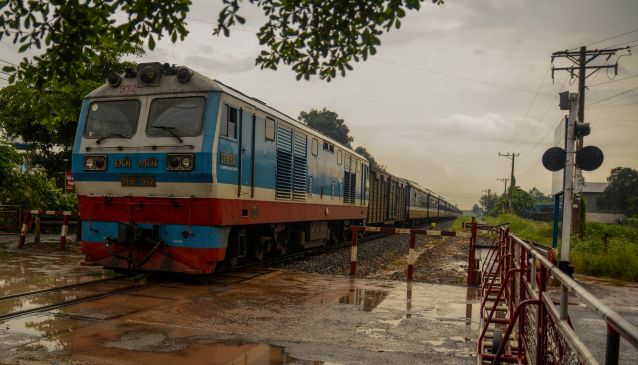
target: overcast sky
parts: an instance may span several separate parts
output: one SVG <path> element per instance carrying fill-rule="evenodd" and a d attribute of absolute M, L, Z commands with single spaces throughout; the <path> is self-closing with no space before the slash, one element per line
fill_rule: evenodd
<path fill-rule="evenodd" d="M 516 171 L 517 184 L 527 190 L 535 186 L 548 194 L 551 189 L 551 173 L 542 168 L 541 155 L 553 142 L 553 132 L 564 113 L 559 110 L 557 93 L 564 90 L 577 91 L 576 79 L 570 81 L 566 71 L 557 72 L 553 82 L 549 70 L 551 52 L 587 45 L 591 48 L 638 45 L 638 0 L 563 0 L 549 1 L 527 0 L 447 0 L 445 5 L 436 6 L 427 1 L 419 12 L 409 12 L 400 29 L 384 35 L 377 55 L 365 62 L 355 64 L 352 72 L 329 83 L 320 80 L 296 81 L 293 73 L 284 65 L 277 71 L 261 70 L 253 64 L 260 49 L 255 33 L 263 21 L 260 10 L 244 2 L 240 15 L 248 17 L 243 28 L 232 28 L 230 38 L 211 36 L 213 24 L 221 7 L 218 1 L 195 0 L 189 16 L 190 36 L 183 42 L 175 44 L 163 40 L 139 61 L 159 61 L 185 65 L 222 81 L 292 116 L 313 108 L 329 108 L 345 120 L 355 139 L 353 146 L 364 145 L 391 173 L 417 181 L 465 210 L 471 208 L 486 188 L 502 193 L 504 185 L 496 178 L 509 177 L 511 160 L 498 156 L 499 152 L 517 152 Z M 605 162 L 599 170 L 585 174 L 586 181 L 603 182 L 615 166 L 638 168 L 638 88 L 602 102 L 597 101 L 638 87 L 638 77 L 597 86 L 615 76 L 602 70 L 588 79 L 587 104 L 586 119 L 591 123 L 592 134 L 585 139 L 585 144 L 599 146 L 605 152 Z M 620 58 L 618 79 L 638 74 L 638 55 Z M 0 49 L 5 59 L 13 61 L 20 58 L 4 39 Z M 556 61 L 555 66 L 570 66 L 566 61 Z M 626 35 L 598 42 L 634 30 Z"/>

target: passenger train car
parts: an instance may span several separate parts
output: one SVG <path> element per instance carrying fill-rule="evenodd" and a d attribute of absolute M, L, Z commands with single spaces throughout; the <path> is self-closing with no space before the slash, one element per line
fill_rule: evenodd
<path fill-rule="evenodd" d="M 89 94 L 83 102 L 73 149 L 73 173 L 79 200 L 82 223 L 82 248 L 87 260 L 110 268 L 195 273 L 211 273 L 220 262 L 232 266 L 241 258 L 262 259 L 265 255 L 274 254 L 342 241 L 347 234 L 349 225 L 360 224 L 372 219 L 372 214 L 383 214 L 374 223 L 389 224 L 406 224 L 411 216 L 422 218 L 434 217 L 428 209 L 424 216 L 420 204 L 424 191 L 412 183 L 380 172 L 371 172 L 367 160 L 361 155 L 263 103 L 219 82 L 187 68 L 147 62 L 122 75 L 112 74 L 107 83 Z M 376 184 L 370 189 L 370 174 L 376 178 L 384 175 L 387 183 L 377 191 L 388 189 L 387 211 L 380 213 L 368 202 L 375 199 Z M 439 198 L 437 212 L 447 204 Z"/>
<path fill-rule="evenodd" d="M 460 216 L 462 212 L 439 196 L 427 189 L 423 189 L 418 183 L 400 178 L 380 169 L 370 167 L 370 192 L 368 216 L 366 223 L 372 225 L 414 226 Z"/>

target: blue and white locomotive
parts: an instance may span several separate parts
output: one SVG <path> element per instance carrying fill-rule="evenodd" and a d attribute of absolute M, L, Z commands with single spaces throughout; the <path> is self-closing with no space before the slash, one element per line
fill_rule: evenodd
<path fill-rule="evenodd" d="M 112 74 L 106 84 L 87 95 L 83 103 L 73 150 L 73 173 L 79 197 L 82 226 L 82 245 L 86 260 L 111 268 L 204 273 L 212 272 L 221 260 L 233 266 L 242 257 L 262 258 L 266 255 L 341 241 L 350 224 L 363 222 L 367 216 L 369 165 L 363 156 L 261 102 L 219 82 L 187 68 L 147 62 L 122 75 Z"/>

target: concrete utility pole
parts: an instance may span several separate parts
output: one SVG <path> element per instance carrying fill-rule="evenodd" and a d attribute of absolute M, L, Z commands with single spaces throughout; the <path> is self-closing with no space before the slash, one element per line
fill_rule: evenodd
<path fill-rule="evenodd" d="M 618 63 L 601 65 L 588 65 L 598 57 L 603 57 L 607 60 L 614 56 L 617 52 L 630 49 L 630 47 L 587 50 L 586 46 L 583 46 L 578 49 L 553 52 L 551 57 L 552 63 L 557 58 L 566 58 L 572 62 L 571 67 L 552 67 L 552 79 L 554 79 L 554 71 L 569 71 L 572 78 L 576 76 L 574 71 L 578 70 L 578 98 L 577 119 L 572 120 L 576 123 L 585 122 L 585 101 L 586 79 L 602 69 L 613 69 L 615 74 L 618 75 Z M 580 196 L 577 196 L 573 207 L 572 222 L 574 226 L 574 230 L 579 231 L 580 223 Z M 578 182 L 576 193 L 580 193 L 582 177 L 582 171 L 576 168 L 575 177 Z M 583 146 L 583 138 L 579 137 L 576 142 L 575 151 L 580 150 Z M 587 74 L 588 69 L 592 71 Z"/>
<path fill-rule="evenodd" d="M 513 188 L 515 185 L 515 178 L 514 174 L 515 162 L 515 158 L 519 156 L 521 154 L 517 153 L 511 153 L 503 154 L 499 152 L 499 156 L 504 157 L 506 157 L 512 161 L 511 168 L 510 184 L 509 199 L 509 213 L 513 213 L 513 206 L 512 202 L 513 194 Z"/>
<path fill-rule="evenodd" d="M 503 195 L 505 195 L 507 192 L 507 182 L 511 179 L 507 178 L 497 178 L 497 180 L 504 183 L 504 191 Z"/>
<path fill-rule="evenodd" d="M 569 115 L 567 122 L 567 133 L 566 154 L 564 177 L 565 184 L 563 198 L 563 223 L 561 239 L 561 250 L 559 267 L 567 273 L 569 265 L 569 259 L 570 241 L 572 228 L 572 214 L 573 198 L 576 145 L 576 138 L 574 133 L 578 108 L 576 102 L 578 98 L 578 94 L 570 93 L 570 99 L 571 105 Z"/>

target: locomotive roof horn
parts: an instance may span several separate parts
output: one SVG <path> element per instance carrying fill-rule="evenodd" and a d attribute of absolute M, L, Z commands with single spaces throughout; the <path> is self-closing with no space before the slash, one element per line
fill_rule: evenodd
<path fill-rule="evenodd" d="M 159 86 L 161 75 L 162 64 L 158 62 L 154 62 L 150 63 L 142 63 L 138 65 L 138 86 L 150 87 L 155 86 Z"/>

